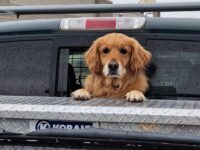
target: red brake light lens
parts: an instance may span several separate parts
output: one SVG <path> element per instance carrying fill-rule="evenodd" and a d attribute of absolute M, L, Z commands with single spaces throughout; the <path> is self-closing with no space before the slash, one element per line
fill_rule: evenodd
<path fill-rule="evenodd" d="M 116 29 L 116 20 L 103 20 L 91 19 L 87 19 L 86 21 L 85 28 L 88 29 Z"/>

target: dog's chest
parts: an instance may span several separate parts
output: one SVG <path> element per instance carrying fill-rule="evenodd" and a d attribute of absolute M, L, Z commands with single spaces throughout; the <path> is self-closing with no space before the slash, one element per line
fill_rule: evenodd
<path fill-rule="evenodd" d="M 111 79 L 109 78 L 105 79 L 107 78 L 101 79 L 99 81 L 99 77 L 97 81 L 96 79 L 94 85 L 96 85 L 93 91 L 92 90 L 92 94 L 96 97 L 102 97 L 113 98 L 117 98 L 124 97 L 128 91 L 130 84 L 131 84 L 130 81 L 126 80 L 125 81 L 120 79 Z"/>
<path fill-rule="evenodd" d="M 103 86 L 107 87 L 105 88 L 110 88 L 111 90 L 115 90 L 120 89 L 122 85 L 122 81 L 118 79 L 105 79 L 104 85 Z"/>

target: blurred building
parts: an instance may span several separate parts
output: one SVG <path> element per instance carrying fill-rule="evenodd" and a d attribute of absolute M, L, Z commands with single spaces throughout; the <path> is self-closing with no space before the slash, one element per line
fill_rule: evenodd
<path fill-rule="evenodd" d="M 0 6 L 18 6 L 35 5 L 65 5 L 82 4 L 109 4 L 113 3 L 109 0 L 0 0 Z M 62 14 L 40 15 L 22 15 L 17 18 L 21 20 L 24 19 L 30 19 L 47 18 L 59 18 L 76 17 L 84 17 L 89 16 L 87 17 L 104 16 L 112 16 L 112 13 L 92 13 L 90 14 Z M 0 15 L 0 21 L 11 20 L 15 20 L 17 19 L 16 15 L 13 15 L 10 14 L 6 15 Z"/>
<path fill-rule="evenodd" d="M 160 17 L 160 12 L 148 12 L 144 13 L 146 16 L 155 17 Z M 157 3 L 156 0 L 140 0 L 139 3 L 144 4 L 153 4 Z"/>
<path fill-rule="evenodd" d="M 145 16 L 143 15 L 150 17 L 160 17 L 160 12 L 148 12 L 142 13 L 138 12 L 137 14 L 137 12 L 131 13 L 125 13 L 121 12 L 123 13 L 115 13 L 114 16 L 122 16 L 120 17 L 124 16 L 128 17 L 141 16 Z M 137 3 L 142 4 L 152 4 L 157 3 L 156 0 L 139 0 L 139 2 Z M 135 3 L 131 4 L 129 5 L 135 5 L 133 4 Z"/>

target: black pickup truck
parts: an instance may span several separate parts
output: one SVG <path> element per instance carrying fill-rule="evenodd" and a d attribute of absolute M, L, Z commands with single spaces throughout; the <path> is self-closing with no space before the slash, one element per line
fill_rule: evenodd
<path fill-rule="evenodd" d="M 55 148 L 98 149 L 150 149 L 193 149 L 200 149 L 200 75 L 200 19 L 162 18 L 152 18 L 141 16 L 139 17 L 119 17 L 75 18 L 32 20 L 0 22 L 0 136 L 0 148 L 6 148 L 8 149 L 12 147 L 20 149 L 35 148 Z M 106 34 L 112 32 L 117 32 L 125 34 L 136 39 L 148 50 L 152 53 L 153 58 L 152 62 L 147 69 L 147 74 L 150 78 L 150 88 L 147 94 L 148 100 L 141 103 L 131 103 L 124 100 L 102 99 L 95 98 L 88 101 L 75 101 L 70 97 L 70 93 L 75 90 L 81 88 L 88 71 L 84 64 L 83 54 L 95 39 Z M 51 6 L 22 6 L 0 7 L 0 13 L 14 13 L 18 15 L 28 14 L 71 13 L 112 12 L 128 12 L 200 10 L 200 3 L 169 3 L 167 4 L 141 5 L 125 5 Z"/>

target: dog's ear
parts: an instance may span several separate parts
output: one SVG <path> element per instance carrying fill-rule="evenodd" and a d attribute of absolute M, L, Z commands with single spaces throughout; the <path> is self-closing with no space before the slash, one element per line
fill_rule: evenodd
<path fill-rule="evenodd" d="M 130 67 L 131 71 L 135 72 L 139 71 L 143 71 L 148 64 L 150 63 L 152 55 L 151 54 L 151 53 L 144 49 L 139 43 L 139 42 L 132 38 L 131 37 L 129 42 L 131 49 Z"/>
<path fill-rule="evenodd" d="M 99 74 L 101 70 L 100 57 L 99 59 L 98 44 L 96 40 L 91 46 L 87 52 L 86 50 L 86 53 L 84 55 L 85 62 L 88 67 L 90 72 L 93 74 Z"/>

